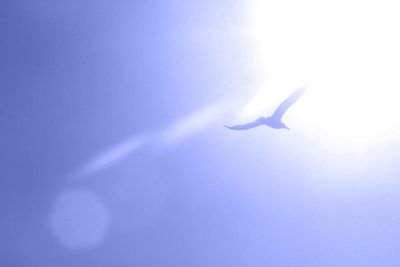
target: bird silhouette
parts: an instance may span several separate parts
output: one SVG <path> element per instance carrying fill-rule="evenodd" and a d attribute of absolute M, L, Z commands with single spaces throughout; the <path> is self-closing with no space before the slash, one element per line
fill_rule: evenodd
<path fill-rule="evenodd" d="M 283 101 L 275 111 L 270 117 L 260 117 L 254 121 L 246 124 L 231 126 L 224 126 L 227 128 L 233 130 L 247 130 L 261 125 L 265 125 L 277 129 L 290 129 L 281 121 L 282 117 L 287 110 L 305 93 L 307 87 L 303 87 L 294 91 L 287 99 Z"/>

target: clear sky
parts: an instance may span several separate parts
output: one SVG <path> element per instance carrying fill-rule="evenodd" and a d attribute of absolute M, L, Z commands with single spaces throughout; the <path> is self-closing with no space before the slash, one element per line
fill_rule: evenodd
<path fill-rule="evenodd" d="M 255 266 L 400 266 L 400 169 L 398 163 L 400 153 L 398 107 L 400 43 L 397 39 L 398 7 L 391 1 L 265 1 L 258 0 L 152 1 L 98 1 L 4 0 L 0 11 L 0 266 L 22 267 L 27 266 Z M 222 126 L 247 122 L 269 114 L 294 90 L 306 84 L 309 90 L 282 118 L 291 130 L 276 130 L 263 126 L 247 131 L 231 131 Z"/>

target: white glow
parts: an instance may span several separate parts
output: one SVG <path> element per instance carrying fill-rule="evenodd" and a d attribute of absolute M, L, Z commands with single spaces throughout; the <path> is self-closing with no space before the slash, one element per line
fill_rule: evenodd
<path fill-rule="evenodd" d="M 307 0 L 303 1 L 290 0 L 276 1 L 253 0 L 250 14 L 252 21 L 250 29 L 255 46 L 255 56 L 259 61 L 260 73 L 265 72 L 266 76 L 265 84 L 240 115 L 245 116 L 266 111 L 260 103 L 260 98 L 282 99 L 292 90 L 303 85 L 305 81 L 309 81 L 309 89 L 306 94 L 285 116 L 286 120 L 308 135 L 319 138 L 322 142 L 335 146 L 363 148 L 382 143 L 399 133 L 400 127 L 398 116 L 400 109 L 398 102 L 400 86 L 399 76 L 400 70 L 400 39 L 396 38 L 397 27 L 400 23 L 396 1 L 376 1 L 370 2 L 350 0 L 328 1 Z M 271 108 L 269 102 L 264 106 Z"/>
<path fill-rule="evenodd" d="M 118 144 L 98 155 L 88 162 L 82 167 L 75 172 L 72 176 L 76 178 L 80 178 L 85 177 L 101 170 L 105 169 L 113 164 L 129 155 L 141 147 L 146 143 L 146 139 L 142 136 L 135 136 L 131 138 L 126 140 Z"/>
<path fill-rule="evenodd" d="M 173 124 L 161 133 L 160 137 L 164 144 L 173 145 L 183 141 L 190 136 L 203 129 L 214 120 L 220 116 L 229 109 L 232 105 L 233 101 L 229 102 L 211 105 L 199 110 L 192 113 L 184 117 L 180 120 Z"/>
<path fill-rule="evenodd" d="M 150 145 L 164 148 L 168 146 L 176 145 L 184 141 L 189 137 L 204 129 L 208 125 L 223 114 L 230 110 L 233 105 L 237 100 L 233 99 L 224 103 L 219 103 L 212 105 L 206 107 L 189 114 L 158 132 L 153 134 L 145 134 L 132 137 L 112 146 L 111 148 L 105 150 L 84 164 L 70 175 L 73 179 L 77 179 L 88 178 L 93 174 L 112 166 L 119 161 L 134 153 L 139 149 L 145 146 Z"/>

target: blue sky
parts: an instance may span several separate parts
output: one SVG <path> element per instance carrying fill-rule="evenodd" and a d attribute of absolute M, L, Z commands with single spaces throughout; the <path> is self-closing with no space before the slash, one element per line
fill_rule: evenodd
<path fill-rule="evenodd" d="M 2 127 L 0 142 L 0 200 L 1 266 L 399 266 L 399 171 L 398 164 L 400 123 L 396 121 L 397 49 L 391 31 L 395 18 L 393 9 L 375 3 L 362 6 L 356 1 L 318 4 L 310 0 L 303 3 L 268 1 L 63 1 L 5 1 L 0 11 L 0 120 Z M 283 117 L 291 130 L 283 131 L 262 127 L 242 132 L 229 131 L 223 125 L 243 122 L 272 111 L 292 90 L 309 83 L 308 91 Z M 372 15 L 381 17 L 380 24 L 373 24 Z"/>

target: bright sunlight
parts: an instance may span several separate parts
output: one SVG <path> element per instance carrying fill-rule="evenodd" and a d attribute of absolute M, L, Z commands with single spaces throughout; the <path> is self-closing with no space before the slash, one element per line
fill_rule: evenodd
<path fill-rule="evenodd" d="M 307 84 L 308 90 L 306 94 L 285 116 L 285 120 L 305 134 L 317 137 L 323 142 L 336 147 L 365 149 L 386 142 L 400 132 L 400 106 L 397 102 L 400 88 L 399 76 L 400 70 L 400 40 L 397 28 L 400 23 L 400 18 L 395 12 L 394 1 L 379 2 L 374 0 L 368 2 L 355 0 L 323 1 L 308 0 L 304 1 L 288 0 L 271 1 L 253 0 L 250 15 L 252 21 L 250 31 L 256 47 L 254 56 L 259 60 L 260 72 L 265 74 L 265 83 L 242 110 L 239 117 L 243 119 L 260 115 L 272 110 L 295 89 Z"/>

